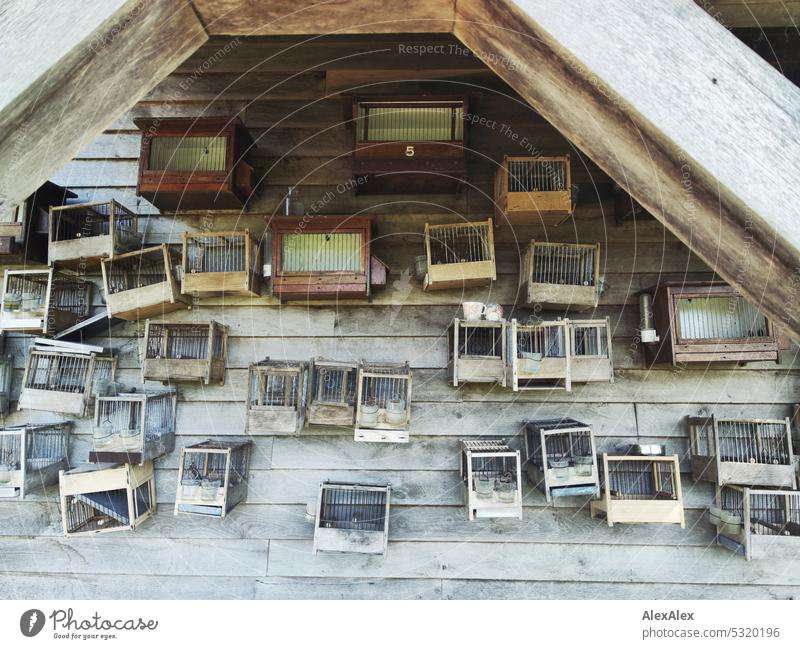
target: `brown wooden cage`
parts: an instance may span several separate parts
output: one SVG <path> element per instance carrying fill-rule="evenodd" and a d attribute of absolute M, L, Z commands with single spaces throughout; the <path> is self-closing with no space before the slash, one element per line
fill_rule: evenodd
<path fill-rule="evenodd" d="M 300 431 L 304 426 L 306 396 L 308 385 L 308 363 L 297 361 L 279 361 L 266 359 L 257 363 L 251 364 L 249 369 L 246 432 L 250 434 L 291 433 Z"/>
<path fill-rule="evenodd" d="M 221 117 L 219 118 L 176 119 L 166 118 L 135 119 L 134 124 L 143 131 L 139 163 L 137 193 L 162 210 L 241 209 L 253 193 L 255 181 L 252 167 L 248 161 L 253 142 L 247 130 L 238 118 Z"/>
<path fill-rule="evenodd" d="M 181 292 L 187 295 L 202 297 L 225 295 L 256 297 L 260 295 L 261 279 L 261 262 L 260 247 L 248 230 L 221 232 L 183 233 L 183 242 Z"/>
<path fill-rule="evenodd" d="M 424 279 L 424 290 L 460 288 L 468 286 L 486 286 L 496 279 L 496 267 L 492 220 L 438 225 L 425 224 L 425 240 L 427 263 L 427 272 Z"/>
<path fill-rule="evenodd" d="M 352 427 L 354 421 L 358 367 L 357 363 L 333 361 L 322 359 L 316 359 L 311 362 L 306 418 L 307 423 L 312 425 Z"/>
<path fill-rule="evenodd" d="M 497 220 L 502 223 L 503 218 L 516 225 L 533 225 L 556 226 L 561 224 L 573 214 L 573 205 L 569 155 L 557 156 L 504 156 L 502 164 L 495 174 L 495 212 Z"/>
<path fill-rule="evenodd" d="M 503 319 L 498 321 L 482 320 L 466 320 L 455 318 L 448 330 L 448 371 L 454 387 L 458 387 L 460 383 L 497 383 L 505 387 L 506 376 L 507 321 Z"/>
<path fill-rule="evenodd" d="M 544 308 L 571 308 L 578 311 L 594 308 L 598 305 L 600 293 L 600 244 L 578 244 L 531 241 L 526 248 L 521 262 L 519 282 L 520 292 L 526 304 L 539 305 Z"/>
<path fill-rule="evenodd" d="M 142 379 L 166 382 L 175 381 L 201 381 L 207 385 L 213 381 L 223 385 L 226 365 L 228 328 L 214 321 L 200 322 L 169 322 L 148 320 L 145 325 L 143 345 Z"/>

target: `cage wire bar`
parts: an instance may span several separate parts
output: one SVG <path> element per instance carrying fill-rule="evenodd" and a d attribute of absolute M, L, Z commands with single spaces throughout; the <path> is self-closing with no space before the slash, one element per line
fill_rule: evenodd
<path fill-rule="evenodd" d="M 318 552 L 354 552 L 368 554 L 385 554 L 387 546 L 391 489 L 391 484 L 377 485 L 326 481 L 321 483 L 318 497 L 313 550 L 314 554 Z"/>
<path fill-rule="evenodd" d="M 535 158 L 537 157 L 524 158 L 512 157 L 508 159 L 507 167 L 508 171 L 507 188 L 508 192 L 544 192 L 565 191 L 569 189 L 567 168 L 568 164 L 568 157 L 559 157 Z"/>
<path fill-rule="evenodd" d="M 72 422 L 34 424 L 0 430 L 0 498 L 17 498 L 24 499 L 26 494 L 34 490 L 42 490 L 49 485 L 57 483 L 59 472 L 68 467 L 69 436 L 73 426 Z"/>
<path fill-rule="evenodd" d="M 683 340 L 718 340 L 748 338 L 761 338 L 770 335 L 768 321 L 760 311 L 740 296 L 718 297 L 692 297 L 677 299 L 677 309 L 679 338 Z"/>
<path fill-rule="evenodd" d="M 522 519 L 522 490 L 520 452 L 509 447 L 503 438 L 492 440 L 461 440 L 462 447 L 460 473 L 465 502 L 467 506 L 468 519 L 510 517 Z"/>

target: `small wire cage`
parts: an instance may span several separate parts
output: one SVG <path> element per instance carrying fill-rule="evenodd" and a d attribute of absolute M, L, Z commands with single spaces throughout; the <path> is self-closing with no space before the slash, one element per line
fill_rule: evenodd
<path fill-rule="evenodd" d="M 222 232 L 183 233 L 182 279 L 182 293 L 202 297 L 222 295 L 260 296 L 261 264 L 260 249 L 257 242 L 251 235 L 249 230 Z"/>
<path fill-rule="evenodd" d="M 248 441 L 217 442 L 209 440 L 183 448 L 180 455 L 178 481 L 174 513 L 188 513 L 222 518 L 247 496 L 247 491 L 252 443 Z"/>
<path fill-rule="evenodd" d="M 604 514 L 610 527 L 619 522 L 624 523 L 675 523 L 685 527 L 681 481 L 678 456 L 651 456 L 635 455 L 613 456 L 604 453 L 601 486 L 603 494 L 600 500 L 591 501 L 591 515 Z"/>
<path fill-rule="evenodd" d="M 101 390 L 100 384 L 110 382 L 114 377 L 116 369 L 116 357 L 102 356 L 95 353 L 82 353 L 62 351 L 54 351 L 33 347 L 29 352 L 17 409 L 42 410 L 84 416 L 91 400 Z"/>
<path fill-rule="evenodd" d="M 569 367 L 570 379 L 571 383 L 580 383 L 604 381 L 614 383 L 614 375 L 612 342 L 610 321 L 608 317 L 603 319 L 587 320 L 569 320 L 567 328 L 570 342 Z"/>
<path fill-rule="evenodd" d="M 156 511 L 156 496 L 152 462 L 141 465 L 104 463 L 100 464 L 86 464 L 67 471 L 61 471 L 59 476 L 63 530 L 66 536 L 79 536 L 118 531 L 133 530 Z"/>
<path fill-rule="evenodd" d="M 387 548 L 391 489 L 391 484 L 374 485 L 326 481 L 321 484 L 317 504 L 313 552 L 351 552 L 369 554 L 385 554 Z"/>
<path fill-rule="evenodd" d="M 571 390 L 570 358 L 568 324 L 568 320 L 544 321 L 533 324 L 518 324 L 516 320 L 512 319 L 507 339 L 508 349 L 506 356 L 506 385 L 515 390 L 560 389 Z"/>
<path fill-rule="evenodd" d="M 527 304 L 535 304 L 547 308 L 573 308 L 579 310 L 594 308 L 598 305 L 600 293 L 600 244 L 578 244 L 531 241 L 527 247 L 522 260 L 519 280 L 521 292 Z"/>
<path fill-rule="evenodd" d="M 526 468 L 529 481 L 545 493 L 548 504 L 556 497 L 577 496 L 592 496 L 599 499 L 600 493 L 600 483 L 594 434 L 591 426 L 567 417 L 523 421 L 525 440 Z"/>
<path fill-rule="evenodd" d="M 477 518 L 492 518 L 509 517 L 522 519 L 522 490 L 520 452 L 509 447 L 503 439 L 487 439 L 485 440 L 461 440 L 462 447 L 460 473 L 469 520 Z"/>
<path fill-rule="evenodd" d="M 115 256 L 115 259 L 102 259 L 101 264 L 106 300 L 109 317 L 125 320 L 136 320 L 177 310 L 186 307 L 186 299 L 181 295 L 179 284 L 176 278 L 180 276 L 181 268 L 180 255 L 171 247 L 164 244 Z"/>
<path fill-rule="evenodd" d="M 495 209 L 498 220 L 505 217 L 513 224 L 541 224 L 546 226 L 559 225 L 572 215 L 573 208 L 570 159 L 569 154 L 558 156 L 505 156 L 502 165 L 495 174 Z"/>
<path fill-rule="evenodd" d="M 73 426 L 72 422 L 33 424 L 21 427 L 0 430 L 0 498 L 24 498 L 26 493 L 36 490 L 44 490 L 47 486 L 58 483 L 59 471 L 68 468 L 69 436 Z"/>
<path fill-rule="evenodd" d="M 373 364 L 362 362 L 358 372 L 358 393 L 356 403 L 355 440 L 360 441 L 408 443 L 411 416 L 412 376 L 409 363 Z"/>
<path fill-rule="evenodd" d="M 13 356 L 9 354 L 4 354 L 0 353 L 0 414 L 5 414 L 9 412 L 11 400 L 11 392 L 13 376 Z"/>
<path fill-rule="evenodd" d="M 348 427 L 353 425 L 357 390 L 358 364 L 317 359 L 311 363 L 310 376 L 310 385 L 306 417 L 308 424 L 315 425 L 340 426 Z"/>
<path fill-rule="evenodd" d="M 755 485 L 771 487 L 797 488 L 792 446 L 790 421 L 788 417 L 784 419 L 718 419 L 712 415 L 707 417 L 687 417 L 690 445 L 693 479 L 709 481 L 721 485 L 730 483 L 744 485 Z"/>
<path fill-rule="evenodd" d="M 267 433 L 295 433 L 302 429 L 304 424 L 309 370 L 307 362 L 295 361 L 274 361 L 268 359 L 250 365 L 248 387 L 247 430 L 248 434 Z"/>
<path fill-rule="evenodd" d="M 158 393 L 149 392 L 141 393 L 126 393 L 113 396 L 101 396 L 96 399 L 93 437 L 93 449 L 89 455 L 89 462 L 104 462 L 142 464 L 173 451 L 175 446 L 176 400 L 178 395 L 173 391 Z"/>
<path fill-rule="evenodd" d="M 425 239 L 427 262 L 427 273 L 424 283 L 425 290 L 485 285 L 496 279 L 496 266 L 492 219 L 480 222 L 437 225 L 425 224 Z"/>
<path fill-rule="evenodd" d="M 745 556 L 747 560 L 765 558 L 790 560 L 796 558 L 800 542 L 800 491 L 761 489 L 729 484 L 716 487 L 716 506 L 709 510 L 710 521 L 716 529 L 718 543 Z"/>
<path fill-rule="evenodd" d="M 44 270 L 5 270 L 2 300 L 0 304 L 0 328 L 4 331 L 16 331 L 54 335 L 80 322 L 89 315 L 91 306 L 91 289 L 93 285 L 76 275 L 56 271 L 52 268 Z"/>
<path fill-rule="evenodd" d="M 215 380 L 223 385 L 226 365 L 228 328 L 214 321 L 190 323 L 155 321 L 148 320 L 145 325 L 142 376 L 143 380 L 153 380 L 165 382 L 178 381 L 202 381 L 207 385 Z"/>
<path fill-rule="evenodd" d="M 49 230 L 49 251 L 48 258 L 50 265 L 77 262 L 97 261 L 102 258 L 111 258 L 118 254 L 133 250 L 141 246 L 142 236 L 138 229 L 138 215 L 112 199 L 112 201 L 55 207 L 50 207 Z"/>
<path fill-rule="evenodd" d="M 461 383 L 498 383 L 504 386 L 506 377 L 507 323 L 504 319 L 498 321 L 482 320 L 462 320 L 456 317 L 448 331 L 448 364 L 453 384 L 456 388 Z"/>

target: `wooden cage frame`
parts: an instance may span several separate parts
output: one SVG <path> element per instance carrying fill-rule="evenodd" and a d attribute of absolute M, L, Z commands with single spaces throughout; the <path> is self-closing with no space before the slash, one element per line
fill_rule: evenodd
<path fill-rule="evenodd" d="M 355 405 L 358 376 L 358 362 L 349 362 L 331 361 L 319 358 L 311 361 L 309 372 L 309 385 L 307 397 L 306 416 L 306 422 L 310 425 L 352 427 L 354 423 L 355 413 Z M 321 394 L 323 387 L 320 382 L 322 374 L 329 371 L 345 373 L 339 391 L 339 399 L 335 401 L 322 399 Z M 354 390 L 351 398 L 348 398 L 349 375 L 353 377 Z"/>
<path fill-rule="evenodd" d="M 502 164 L 495 173 L 494 189 L 495 193 L 495 215 L 499 223 L 504 218 L 514 225 L 531 225 L 558 226 L 572 216 L 573 212 L 572 188 L 570 158 L 569 154 L 553 156 L 504 156 Z M 511 191 L 510 183 L 511 177 L 510 163 L 529 163 L 536 162 L 564 165 L 565 185 L 564 190 L 542 191 Z"/>
<path fill-rule="evenodd" d="M 181 294 L 175 272 L 180 263 L 180 256 L 166 244 L 161 244 L 116 256 L 113 260 L 102 259 L 101 265 L 107 308 L 109 317 L 132 321 L 161 315 L 188 307 L 189 299 Z M 160 251 L 166 278 L 163 281 L 140 287 L 131 288 L 112 293 L 110 289 L 110 277 L 115 263 L 123 263 L 147 255 L 157 255 Z"/>
<path fill-rule="evenodd" d="M 261 248 L 248 229 L 236 231 L 223 231 L 183 233 L 181 290 L 183 294 L 196 296 L 201 298 L 225 295 L 248 297 L 259 297 L 261 292 Z M 199 239 L 216 239 L 239 238 L 243 241 L 244 255 L 240 260 L 244 266 L 243 270 L 227 271 L 202 271 L 191 268 L 189 251 L 194 242 Z M 204 243 L 203 246 L 207 247 L 212 244 Z M 224 243 L 222 248 L 227 249 Z"/>
<path fill-rule="evenodd" d="M 210 440 L 182 448 L 180 454 L 174 514 L 184 513 L 223 518 L 239 503 L 246 499 L 249 479 L 249 470 L 252 442 L 248 440 L 243 441 L 234 439 L 226 442 L 215 442 Z M 208 456 L 212 455 L 223 456 L 224 472 L 223 478 L 214 498 L 204 499 L 199 488 L 190 493 L 184 489 L 185 453 L 199 453 Z M 238 460 L 237 455 L 241 455 L 242 471 L 234 475 L 233 464 Z M 204 472 L 208 475 L 208 458 L 206 458 Z"/>
<path fill-rule="evenodd" d="M 191 322 L 171 322 L 148 319 L 145 324 L 142 353 L 142 381 L 151 380 L 164 382 L 181 381 L 200 381 L 207 385 L 213 382 L 224 384 L 229 328 L 215 321 Z M 168 342 L 171 330 L 189 328 L 208 329 L 205 359 L 152 357 L 149 356 L 149 344 L 154 333 L 150 325 L 161 328 L 161 350 L 169 350 Z M 216 347 L 220 353 L 214 352 Z"/>
<path fill-rule="evenodd" d="M 118 531 L 133 530 L 156 511 L 156 493 L 152 461 L 142 465 L 105 463 L 101 464 L 84 464 L 67 471 L 60 471 L 59 476 L 62 523 L 65 536 L 83 536 Z M 76 501 L 84 510 L 91 510 L 92 516 L 78 527 L 71 527 L 69 519 Z M 137 493 L 141 487 L 147 495 L 146 500 L 138 500 Z M 104 523 L 116 519 L 119 525 L 106 527 Z M 80 529 L 94 521 L 99 522 L 90 529 Z M 126 508 L 126 514 L 111 507 L 112 505 Z"/>
<path fill-rule="evenodd" d="M 529 482 L 545 494 L 547 502 L 551 504 L 556 497 L 585 496 L 600 497 L 600 480 L 594 431 L 592 426 L 567 417 L 549 419 L 523 420 L 525 442 L 526 470 Z M 569 458 L 564 457 L 560 458 L 571 462 L 571 466 L 564 467 L 566 476 L 560 475 L 560 469 L 551 467 L 550 462 L 558 455 L 550 450 L 549 440 L 560 435 L 569 435 Z M 573 440 L 575 435 L 588 436 L 589 443 L 588 454 L 581 456 L 591 458 L 590 471 L 588 475 L 578 473 Z"/>
<path fill-rule="evenodd" d="M 528 325 L 518 323 L 516 319 L 512 319 L 507 332 L 508 349 L 506 353 L 506 386 L 510 387 L 513 391 L 563 389 L 568 392 L 572 389 L 568 322 L 567 320 L 543 321 Z M 519 358 L 517 335 L 519 331 L 535 331 L 542 328 L 553 328 L 560 329 L 565 355 L 526 359 Z M 526 382 L 539 380 L 547 382 L 534 384 Z"/>
<path fill-rule="evenodd" d="M 302 430 L 305 420 L 309 364 L 304 361 L 281 361 L 266 359 L 257 363 L 250 363 L 247 392 L 247 409 L 246 434 L 296 433 Z M 261 379 L 262 375 L 283 376 L 285 382 L 296 378 L 297 386 L 293 400 L 291 389 L 284 389 L 284 405 L 252 404 L 254 381 L 258 381 L 259 391 L 259 401 L 266 398 L 267 382 Z"/>
<path fill-rule="evenodd" d="M 600 295 L 600 244 L 578 244 L 531 240 L 527 245 L 520 265 L 519 288 L 525 304 L 538 305 L 546 309 L 569 309 L 580 311 L 597 308 Z M 573 265 L 568 262 L 551 261 L 543 262 L 555 264 L 556 268 L 549 270 L 551 274 L 560 271 L 573 276 L 576 282 L 579 275 L 585 276 L 582 284 L 536 282 L 537 251 L 546 259 L 556 259 L 560 250 L 566 251 L 577 260 Z M 581 270 L 580 258 L 588 259 L 589 252 L 593 253 L 593 261 L 591 269 L 591 280 L 587 280 L 586 269 Z M 544 254 L 542 250 L 552 251 Z"/>
<path fill-rule="evenodd" d="M 678 455 L 669 456 L 614 455 L 603 453 L 603 481 L 601 498 L 590 502 L 590 512 L 592 519 L 600 514 L 605 515 L 609 528 L 618 523 L 674 523 L 685 529 L 685 520 L 679 461 Z M 660 464 L 668 467 L 675 489 L 675 498 L 661 500 L 653 498 L 647 499 L 629 499 L 619 498 L 612 494 L 609 476 L 609 463 L 621 461 L 648 462 L 654 463 L 654 476 L 657 482 L 661 479 L 655 471 L 655 465 Z"/>
<path fill-rule="evenodd" d="M 99 262 L 102 258 L 109 258 L 141 247 L 143 236 L 138 229 L 138 215 L 112 199 L 108 201 L 78 204 L 50 208 L 48 228 L 48 261 L 50 265 L 74 265 Z M 59 226 L 62 219 L 69 221 L 77 213 L 80 220 L 80 212 L 91 212 L 95 220 L 108 220 L 108 234 L 84 235 L 79 232 L 72 238 L 59 239 Z M 126 228 L 121 225 L 130 221 L 130 227 Z"/>
<path fill-rule="evenodd" d="M 359 366 L 358 373 L 354 441 L 392 443 L 407 443 L 409 439 L 411 416 L 412 384 L 413 375 L 408 362 L 402 363 L 369 363 L 363 362 Z M 405 383 L 405 393 L 403 397 L 405 404 L 404 414 L 405 418 L 403 423 L 394 424 L 387 421 L 387 409 L 378 406 L 375 423 L 367 423 L 368 414 L 365 412 L 364 393 L 365 382 L 371 379 L 397 380 Z"/>
<path fill-rule="evenodd" d="M 74 422 L 66 421 L 64 422 L 30 424 L 0 430 L 0 438 L 18 436 L 19 460 L 18 464 L 19 468 L 11 470 L 10 481 L 6 484 L 0 484 L 0 498 L 15 498 L 24 499 L 27 493 L 58 483 L 59 479 L 59 472 L 69 467 L 69 440 Z M 62 435 L 63 452 L 58 458 L 31 458 L 30 454 L 36 446 L 36 435 L 47 434 Z M 0 456 L 0 464 L 4 463 L 4 458 Z M 41 460 L 52 460 L 47 463 L 41 463 Z"/>
<path fill-rule="evenodd" d="M 713 415 L 708 416 L 686 416 L 691 457 L 692 477 L 694 481 L 707 481 L 719 485 L 733 484 L 796 489 L 797 485 L 792 444 L 790 419 L 718 419 Z M 759 428 L 762 424 L 785 428 L 784 440 L 787 460 L 785 463 L 765 462 L 766 457 L 748 457 L 747 461 L 737 461 L 725 456 L 721 451 L 721 427 L 727 424 L 741 424 L 748 427 L 755 426 L 755 447 L 756 454 L 765 454 Z M 747 454 L 748 449 L 739 449 Z"/>
<path fill-rule="evenodd" d="M 13 377 L 13 355 L 0 353 L 0 414 L 6 414 L 10 411 Z"/>
<path fill-rule="evenodd" d="M 434 225 L 426 222 L 425 231 L 425 245 L 427 261 L 427 272 L 424 279 L 423 287 L 425 291 L 432 290 L 447 289 L 477 286 L 485 286 L 496 280 L 496 259 L 494 241 L 493 223 L 491 218 L 484 221 L 455 223 Z M 478 234 L 483 255 L 486 258 L 479 261 L 464 261 L 436 264 L 432 264 L 431 239 L 439 232 L 443 233 L 464 228 L 475 229 Z M 480 234 L 480 230 L 484 230 L 484 234 Z"/>
<path fill-rule="evenodd" d="M 387 552 L 391 493 L 391 484 L 380 485 L 326 481 L 320 484 L 317 501 L 313 547 L 313 555 L 319 552 L 332 553 L 355 553 L 375 555 L 383 555 Z M 354 492 L 369 493 L 385 492 L 385 503 L 383 508 L 384 524 L 382 530 L 357 530 L 323 526 L 321 522 L 323 511 L 323 504 L 326 491 L 335 489 Z"/>
<path fill-rule="evenodd" d="M 569 344 L 569 371 L 571 383 L 606 382 L 614 383 L 614 372 L 612 338 L 610 319 L 608 316 L 604 318 L 592 319 L 567 319 L 567 329 Z M 596 329 L 596 339 L 594 345 L 595 354 L 589 353 L 583 353 L 584 348 L 578 344 L 576 333 L 582 329 Z M 604 347 L 606 353 L 602 353 Z"/>
<path fill-rule="evenodd" d="M 504 387 L 506 383 L 507 347 L 507 321 L 503 319 L 497 321 L 483 320 L 467 320 L 456 317 L 449 328 L 448 337 L 448 373 L 452 378 L 452 386 L 457 387 L 462 383 L 496 383 Z M 500 330 L 499 355 L 485 355 L 469 354 L 469 338 L 467 333 L 469 329 Z M 465 353 L 461 353 L 460 346 L 462 339 L 465 344 Z"/>
<path fill-rule="evenodd" d="M 461 440 L 461 450 L 460 475 L 464 500 L 467 508 L 468 520 L 472 521 L 478 518 L 514 518 L 522 520 L 523 516 L 522 505 L 522 477 L 520 451 L 511 449 L 506 443 L 504 439 L 481 439 L 477 440 Z M 516 482 L 513 501 L 505 502 L 498 497 L 494 488 L 491 498 L 481 498 L 475 488 L 472 460 L 477 458 L 509 458 L 516 467 Z"/>
<path fill-rule="evenodd" d="M 54 335 L 82 321 L 89 316 L 91 307 L 92 283 L 77 276 L 60 272 L 51 268 L 38 270 L 5 270 L 2 300 L 0 300 L 0 328 L 4 331 L 15 331 L 27 333 L 40 333 L 44 335 Z M 24 299 L 20 302 L 19 311 L 20 315 L 27 313 L 29 317 L 13 317 L 8 315 L 14 311 L 9 290 L 9 284 L 15 276 L 44 286 L 44 302 L 41 313 L 34 311 L 23 311 Z M 59 308 L 58 294 L 62 291 L 72 291 L 72 297 L 78 304 L 71 310 Z"/>

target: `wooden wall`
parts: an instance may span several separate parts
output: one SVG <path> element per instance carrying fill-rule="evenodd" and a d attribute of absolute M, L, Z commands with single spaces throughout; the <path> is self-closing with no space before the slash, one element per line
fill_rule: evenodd
<path fill-rule="evenodd" d="M 203 300 L 175 318 L 224 321 L 232 330 L 225 386 L 179 385 L 178 447 L 208 438 L 243 435 L 247 364 L 260 358 L 410 360 L 414 373 L 411 443 L 398 446 L 356 444 L 348 431 L 329 429 L 256 437 L 248 499 L 223 521 L 172 514 L 178 452 L 157 461 L 158 514 L 135 532 L 65 540 L 61 535 L 57 488 L 19 502 L 0 501 L 0 592 L 11 598 L 330 597 L 400 598 L 789 597 L 799 595 L 800 565 L 768 561 L 748 562 L 716 546 L 703 512 L 712 499 L 712 488 L 683 476 L 688 526 L 615 526 L 591 520 L 583 502 L 571 499 L 548 508 L 541 493 L 526 487 L 524 521 L 467 521 L 458 484 L 458 439 L 486 434 L 515 437 L 522 419 L 542 415 L 569 415 L 594 425 L 602 451 L 630 441 L 659 442 L 684 458 L 687 448 L 684 416 L 704 412 L 727 416 L 787 416 L 800 388 L 796 347 L 783 354 L 782 362 L 701 368 L 646 366 L 637 339 L 637 291 L 662 279 L 705 278 L 712 273 L 654 219 L 616 225 L 610 210 L 610 180 L 473 58 L 456 52 L 450 39 L 420 36 L 326 39 L 299 46 L 289 39 L 212 41 L 52 179 L 89 199 L 113 197 L 149 216 L 147 242 L 179 242 L 182 230 L 249 228 L 260 235 L 288 185 L 299 184 L 306 207 L 325 199 L 324 213 L 373 213 L 379 226 L 374 251 L 390 265 L 389 287 L 371 302 L 280 306 L 270 296 Z M 532 238 L 602 243 L 602 272 L 608 285 L 596 314 L 611 316 L 616 382 L 575 387 L 573 392 L 512 393 L 494 386 L 453 388 L 447 382 L 445 328 L 465 299 L 501 302 L 510 317 L 527 318 L 532 312 L 515 306 L 520 245 Z M 499 124 L 470 129 L 470 189 L 459 196 L 358 196 L 340 186 L 349 180 L 352 131 L 343 122 L 346 104 L 337 93 L 352 91 L 470 93 L 473 113 Z M 414 257 L 422 252 L 423 223 L 491 215 L 491 176 L 503 154 L 525 153 L 522 137 L 546 153 L 570 152 L 582 197 L 574 219 L 557 228 L 497 227 L 498 279 L 490 288 L 424 293 L 413 275 Z M 257 197 L 244 213 L 162 215 L 134 196 L 139 137 L 131 117 L 224 115 L 238 113 L 257 139 L 256 164 L 263 176 Z M 394 487 L 389 550 L 385 557 L 311 555 L 312 526 L 304 520 L 304 509 L 325 478 L 390 481 Z M 120 380 L 133 387 L 139 384 L 138 340 L 144 323 L 126 323 L 97 343 L 120 349 Z M 77 420 L 71 459 L 85 462 L 91 440 L 91 420 Z M 399 45 L 442 44 L 445 54 L 401 55 Z M 19 390 L 27 337 L 11 337 Z M 52 418 L 45 413 L 13 413 L 5 424 Z"/>

